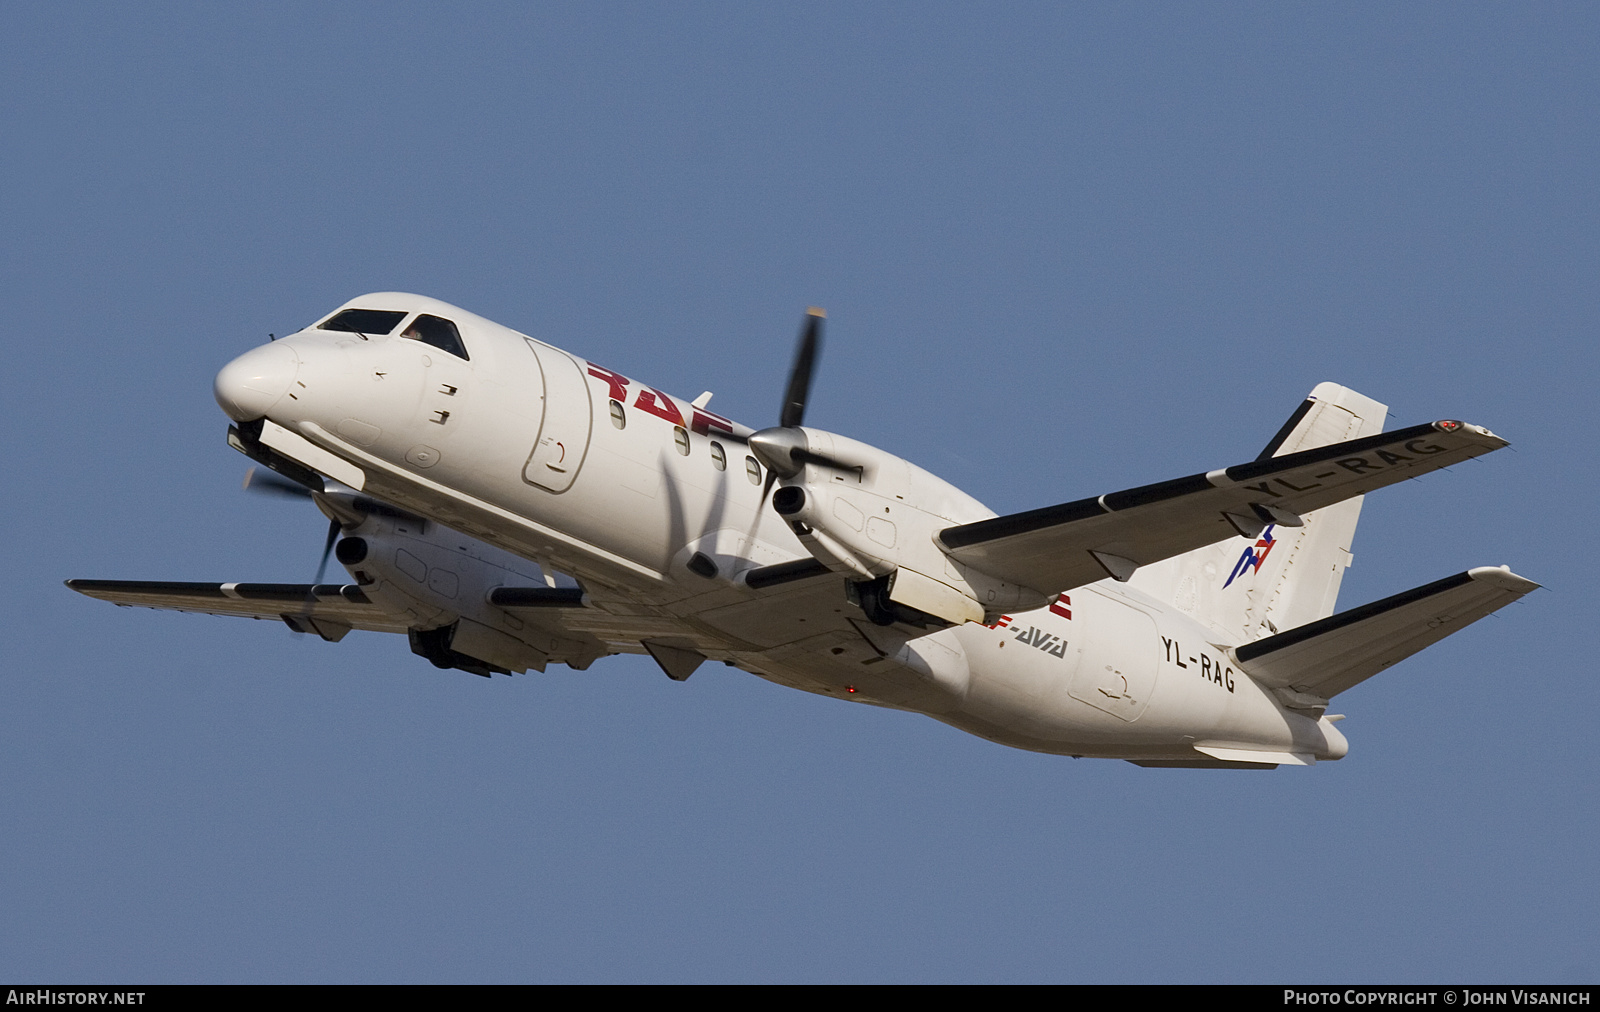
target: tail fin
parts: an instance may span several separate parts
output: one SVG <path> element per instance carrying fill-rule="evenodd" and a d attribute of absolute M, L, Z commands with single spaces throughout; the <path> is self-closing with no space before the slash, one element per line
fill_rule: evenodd
<path fill-rule="evenodd" d="M 1303 527 L 1268 526 L 1252 543 L 1231 540 L 1139 569 L 1130 584 L 1160 600 L 1167 601 L 1213 629 L 1221 642 L 1241 643 L 1299 626 L 1333 614 L 1343 574 L 1352 559 L 1350 549 L 1362 505 L 1360 496 L 1305 515 Z M 1326 382 L 1318 385 L 1257 458 L 1265 459 L 1382 432 L 1387 407 L 1349 388 Z"/>

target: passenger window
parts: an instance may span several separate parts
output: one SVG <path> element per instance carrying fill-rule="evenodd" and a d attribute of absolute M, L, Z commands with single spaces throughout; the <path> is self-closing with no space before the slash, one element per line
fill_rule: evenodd
<path fill-rule="evenodd" d="M 454 322 L 435 316 L 424 314 L 418 316 L 406 329 L 401 336 L 423 342 L 465 360 L 469 358 Z"/>
<path fill-rule="evenodd" d="M 609 401 L 609 411 L 611 422 L 615 428 L 620 430 L 626 427 L 625 411 L 623 405 L 618 401 L 613 399 Z"/>
<path fill-rule="evenodd" d="M 337 314 L 317 327 L 321 330 L 355 333 L 365 335 L 389 335 L 407 314 L 400 311 L 390 311 L 363 309 L 348 309 Z"/>
<path fill-rule="evenodd" d="M 677 450 L 682 455 L 687 456 L 690 452 L 690 443 L 688 434 L 685 428 L 677 425 L 674 429 L 674 438 Z"/>
<path fill-rule="evenodd" d="M 746 456 L 746 468 L 747 476 L 752 484 L 757 485 L 761 485 L 762 475 L 760 465 L 753 456 Z"/>
<path fill-rule="evenodd" d="M 725 450 L 719 442 L 713 441 L 710 444 L 712 462 L 717 470 L 726 470 L 727 464 Z"/>

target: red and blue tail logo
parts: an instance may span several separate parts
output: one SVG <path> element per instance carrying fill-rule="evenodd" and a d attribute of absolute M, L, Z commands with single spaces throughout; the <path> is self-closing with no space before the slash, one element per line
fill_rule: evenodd
<path fill-rule="evenodd" d="M 1258 571 L 1276 542 L 1272 535 L 1274 525 L 1268 525 L 1262 532 L 1257 542 L 1243 552 L 1223 588 L 1226 589 L 1234 580 L 1248 571 Z"/>

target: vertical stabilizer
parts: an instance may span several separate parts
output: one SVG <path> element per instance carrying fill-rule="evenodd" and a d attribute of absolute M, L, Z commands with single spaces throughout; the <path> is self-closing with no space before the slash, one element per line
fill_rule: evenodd
<path fill-rule="evenodd" d="M 1303 527 L 1269 526 L 1255 539 L 1236 538 L 1140 569 L 1130 583 L 1145 593 L 1171 604 L 1214 629 L 1220 642 L 1241 643 L 1295 627 L 1333 614 L 1343 574 L 1352 559 L 1350 549 L 1362 506 L 1361 496 L 1305 515 Z M 1382 432 L 1387 407 L 1349 388 L 1325 381 L 1315 388 L 1258 457 L 1265 459 Z"/>

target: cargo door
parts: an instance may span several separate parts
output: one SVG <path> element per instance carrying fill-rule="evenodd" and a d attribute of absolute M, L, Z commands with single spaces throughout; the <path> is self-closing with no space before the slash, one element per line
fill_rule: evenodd
<path fill-rule="evenodd" d="M 542 389 L 535 391 L 541 402 L 541 422 L 534 446 L 522 473 L 526 482 L 554 493 L 565 492 L 573 483 L 587 454 L 592 422 L 592 409 L 588 384 L 581 366 L 569 354 L 528 339 L 527 344 L 537 365 Z"/>
<path fill-rule="evenodd" d="M 1075 593 L 1074 622 L 1083 634 L 1081 658 L 1069 689 L 1072 697 L 1126 721 L 1136 720 L 1153 696 L 1158 673 L 1160 641 L 1155 623 L 1150 615 L 1121 601 L 1092 592 Z"/>

